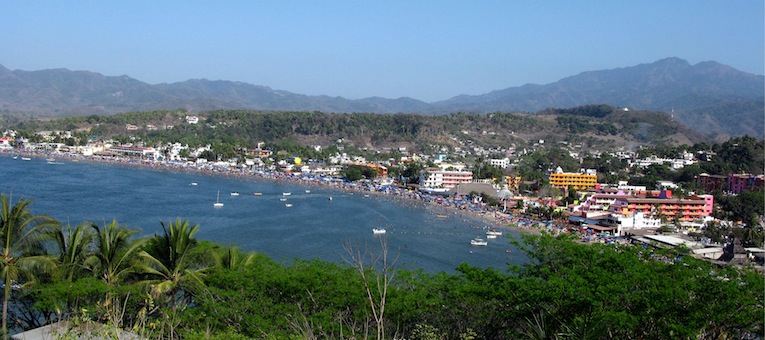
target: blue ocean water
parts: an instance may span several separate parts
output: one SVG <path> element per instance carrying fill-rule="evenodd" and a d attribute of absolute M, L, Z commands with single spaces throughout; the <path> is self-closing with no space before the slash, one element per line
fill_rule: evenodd
<path fill-rule="evenodd" d="M 103 225 L 115 219 L 121 224 L 138 230 L 141 236 L 161 232 L 160 221 L 170 222 L 178 218 L 200 225 L 199 238 L 262 253 L 281 261 L 316 258 L 341 263 L 348 257 L 345 244 L 377 252 L 380 247 L 379 237 L 384 237 L 388 245 L 389 259 L 398 256 L 396 267 L 410 269 L 421 268 L 428 272 L 453 272 L 460 262 L 503 270 L 510 264 L 520 264 L 527 259 L 511 245 L 507 235 L 518 235 L 510 229 L 484 247 L 470 246 L 470 240 L 478 236 L 485 238 L 484 231 L 479 229 L 485 222 L 431 205 L 380 195 L 344 192 L 330 187 L 252 178 L 235 178 L 122 165 L 58 159 L 52 165 L 40 157 L 25 161 L 0 154 L 0 192 L 13 195 L 13 199 L 32 198 L 31 213 L 49 215 L 65 223 L 75 225 L 87 220 Z M 384 236 L 373 236 L 372 228 L 383 227 L 388 231 Z M 223 208 L 213 208 L 219 192 Z M 254 192 L 263 193 L 255 197 Z M 447 218 L 437 217 L 446 214 Z"/>

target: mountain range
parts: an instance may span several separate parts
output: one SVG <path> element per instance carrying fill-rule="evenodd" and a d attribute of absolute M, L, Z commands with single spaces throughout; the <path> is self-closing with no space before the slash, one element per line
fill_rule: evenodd
<path fill-rule="evenodd" d="M 616 69 L 583 72 L 546 85 L 527 84 L 473 96 L 461 95 L 446 100 L 429 103 L 406 97 L 395 99 L 375 97 L 353 100 L 340 97 L 302 95 L 243 82 L 196 79 L 169 84 L 150 84 L 125 76 L 105 76 L 95 72 L 54 69 L 34 71 L 10 70 L 0 65 L 0 113 L 52 117 L 185 108 L 191 112 L 217 109 L 346 112 L 444 114 L 459 112 L 536 112 L 549 108 L 562 108 L 590 104 L 604 104 L 634 109 L 672 112 L 674 118 L 701 133 L 720 136 L 747 135 L 763 138 L 765 134 L 765 77 L 740 71 L 713 61 L 703 62 L 693 65 L 679 58 L 667 58 L 651 63 Z"/>

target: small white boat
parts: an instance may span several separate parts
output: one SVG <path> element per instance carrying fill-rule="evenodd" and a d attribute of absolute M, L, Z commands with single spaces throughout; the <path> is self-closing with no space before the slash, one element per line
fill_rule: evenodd
<path fill-rule="evenodd" d="M 194 182 L 190 183 L 190 186 L 196 186 L 199 184 L 197 182 Z"/>
<path fill-rule="evenodd" d="M 22 157 L 21 160 L 26 161 L 31 161 L 31 158 L 29 157 Z"/>
<path fill-rule="evenodd" d="M 239 193 L 237 192 L 231 192 L 230 195 L 233 196 L 239 196 Z"/>
<path fill-rule="evenodd" d="M 502 236 L 503 233 L 504 232 L 491 230 L 486 232 L 487 235 Z"/>
<path fill-rule="evenodd" d="M 485 240 L 481 238 L 476 238 L 470 241 L 471 246 L 472 245 L 475 246 L 487 246 L 488 244 L 489 243 Z"/>
<path fill-rule="evenodd" d="M 307 190 L 306 188 L 305 193 L 309 193 L 312 191 L 308 189 Z"/>
<path fill-rule="evenodd" d="M 288 196 L 292 194 L 289 192 L 283 192 L 282 195 L 284 196 Z"/>
<path fill-rule="evenodd" d="M 289 208 L 293 206 L 292 204 L 288 203 L 284 205 L 286 206 L 285 207 Z"/>
<path fill-rule="evenodd" d="M 328 198 L 329 201 L 332 201 L 333 199 L 332 195 L 331 197 L 330 195 Z"/>
<path fill-rule="evenodd" d="M 489 234 L 487 234 L 486 238 L 489 239 L 496 239 L 497 237 L 497 235 Z"/>
<path fill-rule="evenodd" d="M 288 200 L 286 199 L 288 198 L 280 198 L 279 200 L 283 202 Z"/>
<path fill-rule="evenodd" d="M 382 234 L 386 234 L 386 230 L 383 228 L 373 228 L 373 234 L 377 235 Z"/>
<path fill-rule="evenodd" d="M 254 192 L 254 194 L 252 195 L 257 196 L 261 196 L 264 194 L 261 192 Z"/>
<path fill-rule="evenodd" d="M 13 159 L 18 159 L 18 157 L 19 156 L 15 155 L 14 154 Z"/>
<path fill-rule="evenodd" d="M 220 192 L 218 190 L 218 193 L 216 201 L 213 206 L 216 208 L 219 208 L 224 206 L 224 204 L 220 202 L 219 201 L 219 196 Z"/>

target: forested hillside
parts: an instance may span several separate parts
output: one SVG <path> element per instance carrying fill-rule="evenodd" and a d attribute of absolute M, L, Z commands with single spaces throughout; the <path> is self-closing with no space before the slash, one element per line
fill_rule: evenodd
<path fill-rule="evenodd" d="M 251 147 L 260 142 L 275 143 L 286 140 L 293 140 L 306 145 L 331 145 L 340 138 L 360 148 L 388 148 L 407 147 L 411 150 L 432 151 L 436 147 L 468 147 L 467 143 L 488 147 L 526 146 L 541 140 L 554 143 L 564 141 L 602 148 L 641 144 L 660 145 L 689 144 L 703 140 L 700 136 L 672 120 L 665 113 L 636 111 L 622 111 L 606 105 L 590 105 L 576 108 L 556 110 L 550 109 L 534 114 L 497 112 L 484 114 L 459 113 L 441 116 L 432 116 L 409 114 L 381 114 L 361 113 L 345 114 L 314 112 L 269 112 L 234 110 L 230 111 L 218 110 L 199 113 L 200 124 L 186 124 L 184 111 L 159 111 L 126 113 L 109 116 L 78 116 L 49 121 L 8 121 L 3 126 L 25 130 L 67 130 L 88 129 L 88 135 L 103 138 L 125 138 L 130 135 L 138 136 L 145 141 L 172 141 L 197 145 L 213 142 Z M 138 130 L 127 132 L 126 124 L 138 125 Z M 156 132 L 146 129 L 147 124 L 157 126 Z"/>

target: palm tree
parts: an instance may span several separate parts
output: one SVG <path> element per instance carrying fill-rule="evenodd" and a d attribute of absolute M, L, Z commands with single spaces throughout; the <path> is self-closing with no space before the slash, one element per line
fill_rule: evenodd
<path fill-rule="evenodd" d="M 88 271 L 86 264 L 86 260 L 91 254 L 90 247 L 96 235 L 92 231 L 92 223 L 84 222 L 73 229 L 68 223 L 66 227 L 60 226 L 52 230 L 47 233 L 48 238 L 52 240 L 55 248 L 54 252 L 58 255 L 57 260 L 59 276 L 65 280 L 70 281 L 82 277 L 84 273 Z"/>
<path fill-rule="evenodd" d="M 225 247 L 216 250 L 213 254 L 215 261 L 215 265 L 217 268 L 234 270 L 240 270 L 252 264 L 256 257 L 256 253 L 242 253 L 239 248 L 231 247 Z"/>
<path fill-rule="evenodd" d="M 116 286 L 122 277 L 134 271 L 133 263 L 136 255 L 143 243 L 139 240 L 133 241 L 129 239 L 137 232 L 118 225 L 117 221 L 113 220 L 111 224 L 107 225 L 102 229 L 95 224 L 90 224 L 96 233 L 96 249 L 92 256 L 88 259 L 88 263 L 93 269 L 94 273 L 110 286 Z"/>
<path fill-rule="evenodd" d="M 143 282 L 150 286 L 153 295 L 157 296 L 167 294 L 170 298 L 171 307 L 175 309 L 177 294 L 186 282 L 192 281 L 203 285 L 201 278 L 207 268 L 203 263 L 195 262 L 192 251 L 197 243 L 193 236 L 199 230 L 199 225 L 189 226 L 188 221 L 178 219 L 173 223 L 167 224 L 160 222 L 165 235 L 156 235 L 148 241 L 145 250 L 139 253 L 140 258 L 144 260 L 141 271 L 155 277 Z"/>
<path fill-rule="evenodd" d="M 3 288 L 4 292 L 2 311 L 2 330 L 4 339 L 8 337 L 7 323 L 8 305 L 13 285 L 23 278 L 31 280 L 37 270 L 52 270 L 55 265 L 55 261 L 45 254 L 43 243 L 43 232 L 59 223 L 53 219 L 43 215 L 32 215 L 28 207 L 32 202 L 27 199 L 22 199 L 12 205 L 12 199 L 3 194 L 0 197 L 0 240 L 2 256 L 0 263 L 0 272 L 4 284 Z"/>

